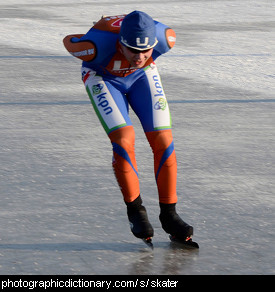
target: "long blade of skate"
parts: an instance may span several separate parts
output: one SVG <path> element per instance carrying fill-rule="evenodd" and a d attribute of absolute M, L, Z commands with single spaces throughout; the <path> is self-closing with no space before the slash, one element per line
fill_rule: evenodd
<path fill-rule="evenodd" d="M 199 248 L 199 247 L 198 243 L 193 241 L 191 237 L 190 237 L 185 240 L 179 239 L 174 236 L 172 236 L 170 235 L 169 237 L 172 242 L 178 243 L 183 245 L 187 247 L 194 248 Z"/>

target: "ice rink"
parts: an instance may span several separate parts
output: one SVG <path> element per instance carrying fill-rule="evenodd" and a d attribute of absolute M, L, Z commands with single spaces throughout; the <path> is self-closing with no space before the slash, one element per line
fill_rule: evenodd
<path fill-rule="evenodd" d="M 234 274 L 275 274 L 275 170 L 275 2 L 270 0 L 210 0 L 206 1 L 158 0 L 82 1 L 60 0 L 0 0 L 0 221 L 0 274 L 100 275 L 105 274 L 137 275 Z M 131 113 L 136 132 L 136 152 L 143 200 L 155 231 L 153 252 L 131 234 L 122 197 L 111 168 L 112 153 L 109 141 L 94 112 L 81 81 L 80 70 L 81 62 L 69 55 L 63 46 L 62 40 L 67 34 L 86 33 L 95 21 L 103 15 L 126 14 L 134 10 L 141 10 L 174 29 L 177 35 L 176 47 L 156 61 L 158 66 L 172 115 L 174 139 L 178 163 L 178 213 L 195 228 L 194 240 L 200 244 L 200 250 L 188 250 L 172 245 L 160 225 L 157 191 L 154 178 L 152 154 L 137 118 Z"/>

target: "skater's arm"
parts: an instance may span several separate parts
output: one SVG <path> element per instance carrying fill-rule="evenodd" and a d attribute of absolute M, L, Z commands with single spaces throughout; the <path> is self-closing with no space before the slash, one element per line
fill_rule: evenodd
<path fill-rule="evenodd" d="M 70 54 L 86 62 L 90 62 L 96 65 L 104 65 L 109 58 L 115 53 L 116 49 L 116 42 L 118 38 L 118 34 L 115 34 L 107 31 L 103 31 L 96 29 L 92 28 L 89 32 L 84 35 L 69 35 L 64 38 L 63 42 L 65 47 Z"/>
<path fill-rule="evenodd" d="M 75 57 L 87 62 L 92 61 L 96 56 L 96 49 L 95 45 L 92 41 L 86 40 L 82 40 L 81 38 L 85 35 L 83 34 L 73 34 L 75 35 L 70 35 L 66 36 L 63 40 L 64 45 L 68 52 Z"/>
<path fill-rule="evenodd" d="M 175 45 L 176 39 L 176 34 L 174 30 L 167 26 L 159 22 L 155 21 L 156 29 L 156 33 L 158 41 L 158 42 L 155 48 L 154 47 L 153 58 L 155 59 L 159 56 L 167 52 Z"/>

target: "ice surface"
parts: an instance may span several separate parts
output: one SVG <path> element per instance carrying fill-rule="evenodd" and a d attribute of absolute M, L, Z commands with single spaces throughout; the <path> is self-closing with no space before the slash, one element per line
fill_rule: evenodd
<path fill-rule="evenodd" d="M 171 1 L 112 1 L 18 0 L 0 1 L 0 138 L 0 199 L 0 274 L 176 274 L 275 274 L 275 236 L 274 158 L 275 115 L 274 57 L 275 3 L 269 0 Z M 128 226 L 125 207 L 111 169 L 111 146 L 93 110 L 80 79 L 80 62 L 69 56 L 63 47 L 62 40 L 65 35 L 75 33 L 86 33 L 94 21 L 102 15 L 113 15 L 130 12 L 136 9 L 142 10 L 175 29 L 178 38 L 175 48 L 157 61 L 173 118 L 173 131 L 178 163 L 178 213 L 195 228 L 194 239 L 200 243 L 200 251 L 185 250 L 171 245 L 158 220 L 158 201 L 153 172 L 151 151 L 137 120 L 132 113 L 137 136 L 136 147 L 142 194 L 151 222 L 155 229 L 154 251 L 149 251 L 141 241 L 133 237 Z"/>

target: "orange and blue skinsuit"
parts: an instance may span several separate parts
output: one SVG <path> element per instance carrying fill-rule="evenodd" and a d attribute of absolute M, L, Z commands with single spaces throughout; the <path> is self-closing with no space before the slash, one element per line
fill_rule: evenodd
<path fill-rule="evenodd" d="M 157 68 L 154 62 L 156 58 L 170 50 L 175 44 L 175 32 L 160 22 L 155 21 L 158 42 L 154 49 L 151 57 L 142 69 L 132 68 L 121 52 L 118 43 L 118 34 L 124 15 L 120 16 L 104 17 L 98 22 L 84 35 L 70 35 L 64 38 L 64 44 L 67 50 L 74 56 L 82 60 L 82 79 L 94 109 L 112 144 L 113 150 L 113 168 L 125 202 L 129 203 L 135 200 L 140 194 L 140 190 L 137 164 L 135 156 L 135 132 L 129 116 L 129 104 L 139 118 L 154 155 L 154 168 L 160 203 L 173 204 L 177 202 L 176 188 L 177 174 L 177 164 L 171 128 L 171 118 L 168 104 Z"/>

